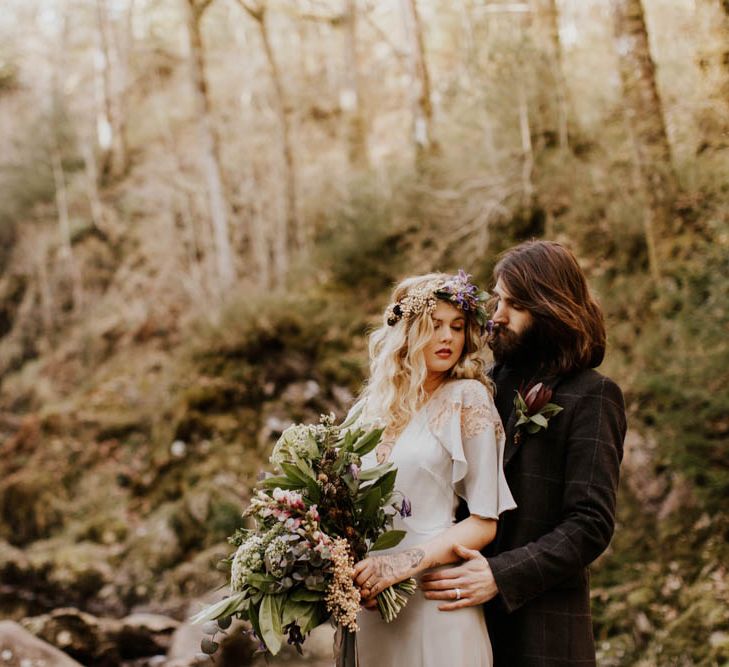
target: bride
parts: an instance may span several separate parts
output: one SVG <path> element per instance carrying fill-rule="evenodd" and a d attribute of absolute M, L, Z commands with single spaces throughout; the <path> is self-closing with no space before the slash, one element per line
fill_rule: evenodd
<path fill-rule="evenodd" d="M 408 532 L 398 547 L 364 559 L 356 565 L 354 577 L 368 608 L 376 607 L 374 597 L 386 587 L 410 577 L 418 579 L 427 570 L 457 562 L 464 555 L 463 548 L 480 550 L 494 538 L 499 513 L 516 507 L 503 475 L 504 432 L 492 398 L 492 388 L 481 353 L 481 327 L 485 322 L 484 295 L 461 270 L 458 275 L 432 274 L 408 278 L 396 287 L 382 326 L 370 336 L 370 377 L 359 403 L 362 422 L 382 422 L 385 426 L 382 443 L 361 462 L 364 469 L 389 460 L 398 468 L 396 488 L 410 500 L 411 515 L 396 519 L 394 527 Z M 418 589 L 393 623 L 385 623 L 378 613 L 360 613 L 357 646 L 360 667 L 468 665 L 486 667 L 492 664 L 490 641 L 480 605 L 447 612 L 438 611 L 438 602 L 426 600 Z M 454 523 L 459 497 L 467 501 L 471 516 L 461 522 Z M 453 589 L 452 600 L 467 600 L 468 590 Z"/>

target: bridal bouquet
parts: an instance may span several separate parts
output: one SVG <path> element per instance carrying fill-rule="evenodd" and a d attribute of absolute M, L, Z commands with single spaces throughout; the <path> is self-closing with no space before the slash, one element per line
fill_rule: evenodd
<path fill-rule="evenodd" d="M 208 622 L 203 630 L 210 635 L 229 626 L 231 616 L 249 621 L 256 636 L 271 654 L 277 655 L 285 638 L 299 650 L 307 634 L 330 617 L 350 635 L 357 631 L 356 616 L 360 606 L 360 593 L 353 583 L 353 565 L 370 551 L 395 547 L 406 533 L 391 529 L 395 512 L 409 513 L 409 502 L 394 490 L 396 471 L 389 462 L 364 471 L 360 469 L 362 457 L 377 446 L 382 429 L 350 428 L 357 415 L 341 426 L 335 425 L 333 415 L 323 417 L 317 425 L 293 425 L 286 430 L 275 445 L 271 458 L 278 472 L 262 479 L 244 515 L 255 519 L 255 529 L 237 531 L 229 540 L 238 548 L 231 557 L 230 596 L 202 611 L 193 618 L 193 622 Z M 387 622 L 393 620 L 415 589 L 415 582 L 411 579 L 384 590 L 377 598 L 380 613 Z M 208 637 L 202 647 L 204 652 L 214 653 L 218 645 Z"/>

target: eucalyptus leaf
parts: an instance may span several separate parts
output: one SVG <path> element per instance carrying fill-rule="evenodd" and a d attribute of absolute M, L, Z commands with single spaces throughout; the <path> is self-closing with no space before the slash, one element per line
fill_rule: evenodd
<path fill-rule="evenodd" d="M 293 458 L 296 466 L 303 475 L 315 481 L 317 477 L 314 471 L 308 463 L 297 454 L 294 453 Z"/>
<path fill-rule="evenodd" d="M 327 616 L 322 613 L 322 604 L 313 604 L 298 618 L 298 623 L 301 629 L 302 635 L 306 636 L 309 632 L 322 623 L 323 623 Z"/>
<path fill-rule="evenodd" d="M 291 483 L 299 482 L 297 488 L 306 487 L 308 482 L 306 473 L 301 472 L 297 466 L 290 463 L 282 462 L 281 467 Z"/>
<path fill-rule="evenodd" d="M 383 499 L 387 499 L 393 491 L 395 483 L 397 472 L 396 470 L 391 470 L 384 475 L 374 483 L 373 488 L 379 488 L 381 497 Z"/>
<path fill-rule="evenodd" d="M 361 471 L 359 476 L 360 482 L 375 480 L 390 470 L 395 465 L 391 462 L 387 462 Z"/>
<path fill-rule="evenodd" d="M 259 619 L 259 616 L 261 604 L 259 604 L 255 605 L 257 606 L 252 606 L 249 611 L 248 615 L 248 619 L 250 622 L 253 630 L 258 638 L 261 638 L 262 636 Z M 261 599 L 261 603 L 262 603 L 264 597 L 267 597 L 262 595 Z"/>
<path fill-rule="evenodd" d="M 359 480 L 353 478 L 351 474 L 347 474 L 342 476 L 342 478 L 346 485 L 352 495 L 356 496 L 360 484 Z"/>
<path fill-rule="evenodd" d="M 204 637 L 201 641 L 201 651 L 207 655 L 213 655 L 217 651 L 219 647 L 219 643 L 215 642 L 209 637 Z"/>
<path fill-rule="evenodd" d="M 364 407 L 364 402 L 357 409 L 351 412 L 345 422 L 341 424 L 339 428 L 343 431 L 347 429 L 354 424 L 361 414 Z"/>
<path fill-rule="evenodd" d="M 315 458 L 319 456 L 320 452 L 319 445 L 315 437 L 310 433 L 306 439 L 307 449 L 307 453 L 310 458 Z"/>
<path fill-rule="evenodd" d="M 300 588 L 294 591 L 290 594 L 289 599 L 296 602 L 318 602 L 322 600 L 323 596 L 321 592 Z"/>
<path fill-rule="evenodd" d="M 353 449 L 359 456 L 363 456 L 373 450 L 378 444 L 383 431 L 383 429 L 374 429 L 363 436 L 354 444 Z"/>
<path fill-rule="evenodd" d="M 248 584 L 257 587 L 261 587 L 262 585 L 274 583 L 277 581 L 276 578 L 268 574 L 258 573 L 252 573 L 247 575 L 247 580 Z"/>
<path fill-rule="evenodd" d="M 311 478 L 307 477 L 306 482 L 306 486 L 309 500 L 314 504 L 318 504 L 320 500 L 321 491 L 317 481 Z"/>
<path fill-rule="evenodd" d="M 281 608 L 282 596 L 278 595 L 265 595 L 261 603 L 258 620 L 261 634 L 261 638 L 264 642 L 272 655 L 276 655 L 280 650 L 283 639 L 283 635 L 281 623 Z"/>
<path fill-rule="evenodd" d="M 202 628 L 202 632 L 207 635 L 212 635 L 216 634 L 219 630 L 219 624 L 215 621 L 208 621 L 203 624 Z"/>
<path fill-rule="evenodd" d="M 240 593 L 229 597 L 209 606 L 201 611 L 190 619 L 191 623 L 196 624 L 216 619 L 225 616 L 229 616 L 243 608 L 245 605 L 246 597 L 246 593 Z"/>
<path fill-rule="evenodd" d="M 383 533 L 375 542 L 370 549 L 370 551 L 377 551 L 392 548 L 398 545 L 406 535 L 406 531 L 398 530 L 390 530 L 390 531 Z"/>
<path fill-rule="evenodd" d="M 300 627 L 301 625 L 300 619 L 309 612 L 314 603 L 303 601 L 294 601 L 290 597 L 284 601 L 282 608 L 282 616 L 281 621 L 282 627 L 286 627 L 290 623 L 295 621 Z"/>
<path fill-rule="evenodd" d="M 355 441 L 354 435 L 352 431 L 346 431 L 341 445 L 341 449 L 345 451 L 352 451 L 352 447 Z"/>
<path fill-rule="evenodd" d="M 361 503 L 362 513 L 364 520 L 369 522 L 374 520 L 381 505 L 382 497 L 380 489 L 376 487 L 375 488 L 371 488 L 363 498 Z"/>

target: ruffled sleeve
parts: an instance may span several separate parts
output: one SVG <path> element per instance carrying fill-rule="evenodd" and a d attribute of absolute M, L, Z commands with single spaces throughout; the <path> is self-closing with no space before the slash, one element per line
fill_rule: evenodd
<path fill-rule="evenodd" d="M 446 387 L 429 416 L 429 425 L 434 435 L 449 454 L 452 461 L 451 485 L 456 494 L 467 501 L 470 513 L 483 517 L 497 519 L 501 513 L 516 507 L 503 472 L 503 464 L 505 441 L 504 431 L 491 395 L 480 382 L 473 380 L 454 381 L 452 387 Z"/>

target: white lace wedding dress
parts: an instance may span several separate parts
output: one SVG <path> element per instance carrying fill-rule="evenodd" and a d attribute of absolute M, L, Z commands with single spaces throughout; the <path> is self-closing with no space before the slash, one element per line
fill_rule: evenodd
<path fill-rule="evenodd" d="M 389 459 L 398 469 L 396 488 L 412 502 L 412 517 L 395 519 L 395 528 L 408 531 L 406 537 L 392 552 L 401 551 L 427 541 L 448 529 L 453 523 L 459 496 L 467 500 L 471 514 L 497 519 L 501 512 L 516 507 L 503 474 L 504 431 L 491 395 L 482 384 L 474 380 L 454 380 L 442 385 L 416 414 L 394 443 Z M 385 623 L 377 612 L 362 610 L 358 617 L 357 647 L 360 667 L 489 667 L 492 663 L 491 647 L 481 605 L 448 612 L 438 611 L 439 601 L 426 600 L 419 588 L 397 618 L 390 624 Z M 363 469 L 377 464 L 375 451 L 363 459 Z"/>

